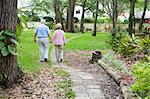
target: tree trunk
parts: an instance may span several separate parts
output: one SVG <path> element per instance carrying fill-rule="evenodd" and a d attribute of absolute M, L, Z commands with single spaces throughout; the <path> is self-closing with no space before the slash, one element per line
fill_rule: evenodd
<path fill-rule="evenodd" d="M 97 25 L 96 27 L 98 14 L 99 6 L 99 0 L 97 0 L 96 3 L 96 13 L 94 23 L 94 30 L 92 36 L 96 36 L 97 28 L 96 30 Z"/>
<path fill-rule="evenodd" d="M 145 16 L 148 3 L 148 0 L 144 0 L 144 7 L 142 16 L 140 22 L 139 27 L 140 33 L 142 31 L 144 19 Z"/>
<path fill-rule="evenodd" d="M 112 19 L 113 24 L 113 28 L 112 37 L 115 37 L 116 33 L 116 28 L 117 16 L 117 0 L 113 0 L 113 21 Z"/>
<path fill-rule="evenodd" d="M 18 67 L 17 60 L 17 56 L 10 55 L 10 54 L 4 57 L 0 52 L 0 77 L 1 77 L 0 81 L 0 85 L 4 85 L 4 87 L 11 87 L 17 80 L 20 76 L 21 72 L 20 68 Z M 9 30 L 13 32 L 14 33 L 16 33 L 17 19 L 17 0 L 0 0 L 0 31 L 5 30 Z"/>
<path fill-rule="evenodd" d="M 69 0 L 68 2 L 67 15 L 67 22 L 66 26 L 67 28 L 67 32 L 71 32 L 74 33 L 74 9 L 76 1 L 74 0 Z"/>
<path fill-rule="evenodd" d="M 62 18 L 62 14 L 60 13 L 59 0 L 53 0 L 53 5 L 54 3 L 53 7 L 54 5 L 55 18 L 56 23 L 61 23 L 62 25 L 62 29 L 64 29 L 63 21 Z"/>
<path fill-rule="evenodd" d="M 128 25 L 129 29 L 129 34 L 132 38 L 132 33 L 134 33 L 134 29 L 133 31 L 134 27 L 133 29 L 134 23 L 134 19 L 135 21 L 134 15 L 135 1 L 136 0 L 130 0 L 130 10 L 129 23 L 129 27 Z"/>
<path fill-rule="evenodd" d="M 84 32 L 84 20 L 85 8 L 86 0 L 84 0 L 84 2 L 82 8 L 83 10 L 81 19 L 80 30 L 83 34 Z"/>

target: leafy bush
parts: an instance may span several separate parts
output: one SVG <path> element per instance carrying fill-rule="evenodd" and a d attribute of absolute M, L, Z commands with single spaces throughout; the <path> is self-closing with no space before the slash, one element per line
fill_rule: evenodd
<path fill-rule="evenodd" d="M 95 21 L 93 19 L 89 18 L 85 18 L 84 21 L 86 23 L 93 23 Z"/>
<path fill-rule="evenodd" d="M 51 17 L 47 17 L 49 16 L 45 17 L 47 16 L 43 17 L 44 20 L 45 18 L 46 22 L 54 22 L 54 19 Z"/>
<path fill-rule="evenodd" d="M 77 25 L 74 26 L 74 31 L 77 32 L 81 31 L 80 30 L 79 26 Z"/>
<path fill-rule="evenodd" d="M 141 39 L 138 45 L 140 46 L 140 48 L 139 52 L 143 52 L 145 54 L 149 54 L 150 52 L 150 39 L 144 38 L 142 39 Z"/>
<path fill-rule="evenodd" d="M 120 22 L 122 21 L 118 18 L 117 19 L 117 24 L 120 24 L 124 22 Z"/>
<path fill-rule="evenodd" d="M 34 22 L 40 21 L 40 18 L 38 16 L 34 15 L 32 16 L 30 16 L 29 19 L 31 21 L 36 21 Z"/>
<path fill-rule="evenodd" d="M 126 24 L 130 23 L 129 22 L 128 18 L 127 20 L 126 18 L 123 23 Z"/>
<path fill-rule="evenodd" d="M 110 45 L 112 46 L 113 51 L 117 52 L 118 50 L 119 44 L 120 46 L 121 41 L 123 38 L 125 34 L 126 33 L 119 31 L 121 32 L 117 32 L 114 38 L 113 36 L 110 41 Z"/>
<path fill-rule="evenodd" d="M 55 28 L 54 27 L 54 22 L 46 22 L 46 25 L 51 29 Z"/>
<path fill-rule="evenodd" d="M 80 20 L 76 17 L 74 17 L 74 23 L 78 23 L 79 21 Z"/>
<path fill-rule="evenodd" d="M 127 34 L 128 35 L 125 35 L 122 39 L 120 44 L 119 45 L 118 52 L 126 57 L 128 57 L 138 52 L 139 51 L 139 47 L 138 42 L 141 40 L 133 35 L 132 37 Z"/>
<path fill-rule="evenodd" d="M 116 69 L 121 71 L 126 74 L 130 74 L 129 73 L 126 67 L 125 66 L 124 62 L 120 60 L 115 58 L 115 52 L 113 51 L 111 51 L 105 55 L 102 59 L 102 61 L 108 64 L 110 65 L 108 66 L 112 66 L 116 68 Z"/>
<path fill-rule="evenodd" d="M 147 56 L 150 52 L 150 40 L 145 38 L 141 39 L 137 37 L 136 37 L 133 35 L 132 37 L 128 35 L 128 33 L 120 31 L 121 32 L 117 32 L 114 38 L 113 36 L 110 42 L 110 43 L 112 47 L 113 51 L 118 52 L 126 57 L 129 57 L 135 54 L 140 53 L 147 54 Z"/>
<path fill-rule="evenodd" d="M 134 64 L 133 72 L 133 76 L 135 76 L 136 80 L 135 84 L 132 86 L 132 90 L 135 92 L 144 99 L 150 99 L 150 62 L 141 62 L 137 63 L 135 66 Z"/>
<path fill-rule="evenodd" d="M 7 30 L 4 30 L 0 31 L 0 54 L 4 55 L 2 56 L 15 55 L 16 56 L 17 55 L 16 50 L 16 45 L 18 44 L 16 40 L 14 38 L 17 36 L 11 31 Z M 9 39 L 9 44 L 7 40 Z"/>
<path fill-rule="evenodd" d="M 107 17 L 102 17 L 97 20 L 99 24 L 100 23 L 110 23 L 111 21 L 111 19 Z"/>

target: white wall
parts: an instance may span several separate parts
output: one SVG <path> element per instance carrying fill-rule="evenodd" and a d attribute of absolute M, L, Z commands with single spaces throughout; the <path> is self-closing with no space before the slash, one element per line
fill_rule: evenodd
<path fill-rule="evenodd" d="M 82 13 L 83 11 L 81 6 L 75 6 L 74 15 L 74 17 L 77 17 L 80 21 L 81 19 Z M 91 11 L 87 10 L 85 13 L 85 18 L 92 18 L 93 15 Z"/>

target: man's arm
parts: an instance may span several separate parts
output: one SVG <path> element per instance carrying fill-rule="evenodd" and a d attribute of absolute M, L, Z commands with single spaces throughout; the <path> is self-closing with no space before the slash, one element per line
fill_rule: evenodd
<path fill-rule="evenodd" d="M 38 34 L 34 33 L 34 43 L 36 43 L 36 35 Z"/>
<path fill-rule="evenodd" d="M 48 33 L 48 36 L 50 40 L 50 43 L 52 43 L 52 39 L 50 33 Z"/>

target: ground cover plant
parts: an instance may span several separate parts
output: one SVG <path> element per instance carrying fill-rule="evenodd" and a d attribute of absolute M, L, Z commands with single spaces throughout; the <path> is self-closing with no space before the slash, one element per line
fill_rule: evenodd
<path fill-rule="evenodd" d="M 73 83 L 68 77 L 71 75 L 62 69 L 57 69 L 56 67 L 55 72 L 58 76 L 59 76 L 63 78 L 61 81 L 56 84 L 56 85 L 58 89 L 62 94 L 63 95 L 62 98 L 65 99 L 74 99 L 75 98 L 75 94 L 72 90 L 71 88 Z"/>

